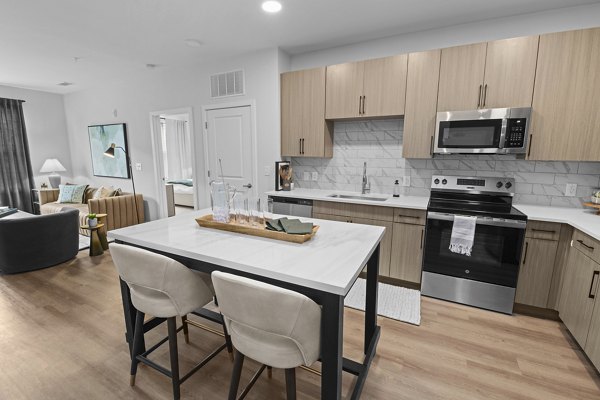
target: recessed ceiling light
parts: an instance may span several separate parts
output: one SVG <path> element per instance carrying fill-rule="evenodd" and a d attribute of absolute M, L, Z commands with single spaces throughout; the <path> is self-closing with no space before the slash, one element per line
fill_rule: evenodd
<path fill-rule="evenodd" d="M 282 4 L 278 1 L 270 0 L 262 3 L 262 8 L 265 12 L 272 13 L 276 13 L 282 10 Z"/>
<path fill-rule="evenodd" d="M 202 46 L 203 44 L 203 42 L 199 40 L 195 39 L 185 39 L 184 42 L 187 46 L 197 48 Z"/>
<path fill-rule="evenodd" d="M 146 66 L 147 69 L 155 69 L 157 66 L 157 64 L 147 63 Z"/>
<path fill-rule="evenodd" d="M 56 85 L 61 86 L 70 86 L 74 84 L 75 83 L 69 82 L 63 81 L 65 82 L 61 82 Z"/>

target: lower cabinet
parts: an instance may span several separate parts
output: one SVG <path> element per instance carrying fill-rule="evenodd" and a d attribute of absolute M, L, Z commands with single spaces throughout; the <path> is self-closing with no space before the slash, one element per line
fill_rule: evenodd
<path fill-rule="evenodd" d="M 569 255 L 565 269 L 561 297 L 559 305 L 559 314 L 561 319 L 582 348 L 587 349 L 587 341 L 589 334 L 594 306 L 600 309 L 600 303 L 594 301 L 598 291 L 598 276 L 600 273 L 600 265 L 590 258 L 582 253 L 576 247 L 571 247 Z M 594 347 L 599 353 L 597 340 L 589 344 Z M 596 311 L 596 315 L 600 311 Z"/>
<path fill-rule="evenodd" d="M 596 302 L 593 312 L 586 343 L 584 348 L 585 352 L 588 356 L 596 368 L 600 371 L 600 302 Z"/>
<path fill-rule="evenodd" d="M 551 240 L 526 238 L 525 240 L 518 281 L 515 299 L 516 303 L 524 304 L 541 308 L 546 308 L 548 303 L 548 299 L 553 276 L 556 254 L 559 241 Z"/>
<path fill-rule="evenodd" d="M 360 218 L 318 213 L 313 213 L 313 218 L 343 222 L 351 223 L 355 223 L 367 225 L 381 226 L 386 228 L 385 234 L 380 244 L 380 252 L 379 275 L 384 276 L 390 276 L 390 255 L 392 247 L 392 227 L 393 223 L 389 221 L 374 220 L 365 218 Z"/>
<path fill-rule="evenodd" d="M 425 227 L 421 225 L 401 223 L 394 223 L 392 231 L 392 245 L 390 269 L 390 277 L 410 282 L 417 283 L 421 283 L 422 257 L 424 238 L 424 231 Z"/>

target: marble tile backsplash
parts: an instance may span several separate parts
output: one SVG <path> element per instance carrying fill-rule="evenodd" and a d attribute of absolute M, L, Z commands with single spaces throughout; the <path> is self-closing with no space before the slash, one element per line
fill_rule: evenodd
<path fill-rule="evenodd" d="M 397 119 L 334 123 L 334 142 L 333 159 L 315 158 L 292 158 L 295 187 L 333 190 L 360 191 L 362 179 L 363 163 L 367 161 L 367 172 L 373 193 L 393 193 L 393 184 L 397 178 L 401 185 L 405 177 L 410 177 L 410 185 L 400 189 L 403 194 L 428 196 L 432 175 L 439 174 L 467 176 L 501 176 L 514 178 L 516 182 L 515 203 L 561 206 L 581 207 L 582 201 L 587 201 L 592 192 L 600 183 L 600 162 L 551 162 L 522 160 L 513 155 L 500 156 L 494 155 L 464 155 L 436 156 L 432 159 L 402 159 L 403 119 Z M 566 197 L 565 193 L 567 183 L 577 183 L 577 197 Z M 314 171 L 319 176 L 316 181 L 311 180 Z M 304 179 L 309 172 L 310 179 Z"/>

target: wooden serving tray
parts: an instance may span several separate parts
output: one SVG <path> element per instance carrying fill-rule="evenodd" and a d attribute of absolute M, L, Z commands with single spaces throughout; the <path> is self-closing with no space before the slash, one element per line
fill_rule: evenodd
<path fill-rule="evenodd" d="M 311 239 L 315 235 L 319 228 L 319 225 L 313 225 L 312 233 L 303 235 L 289 234 L 282 232 L 267 230 L 264 226 L 264 220 L 262 227 L 245 224 L 239 224 L 235 222 L 224 223 L 213 221 L 213 214 L 209 214 L 196 218 L 198 224 L 203 227 L 216 229 L 239 233 L 290 242 L 297 243 L 303 243 Z"/>
<path fill-rule="evenodd" d="M 598 215 L 600 215 L 600 204 L 589 202 L 585 202 L 583 205 L 587 207 L 595 208 L 597 210 L 596 213 Z"/>

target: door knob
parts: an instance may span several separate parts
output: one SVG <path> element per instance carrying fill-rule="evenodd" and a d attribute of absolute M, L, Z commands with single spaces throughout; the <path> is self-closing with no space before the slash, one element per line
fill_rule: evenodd
<path fill-rule="evenodd" d="M 249 189 L 252 188 L 253 185 L 250 183 L 247 184 L 242 186 Z"/>

